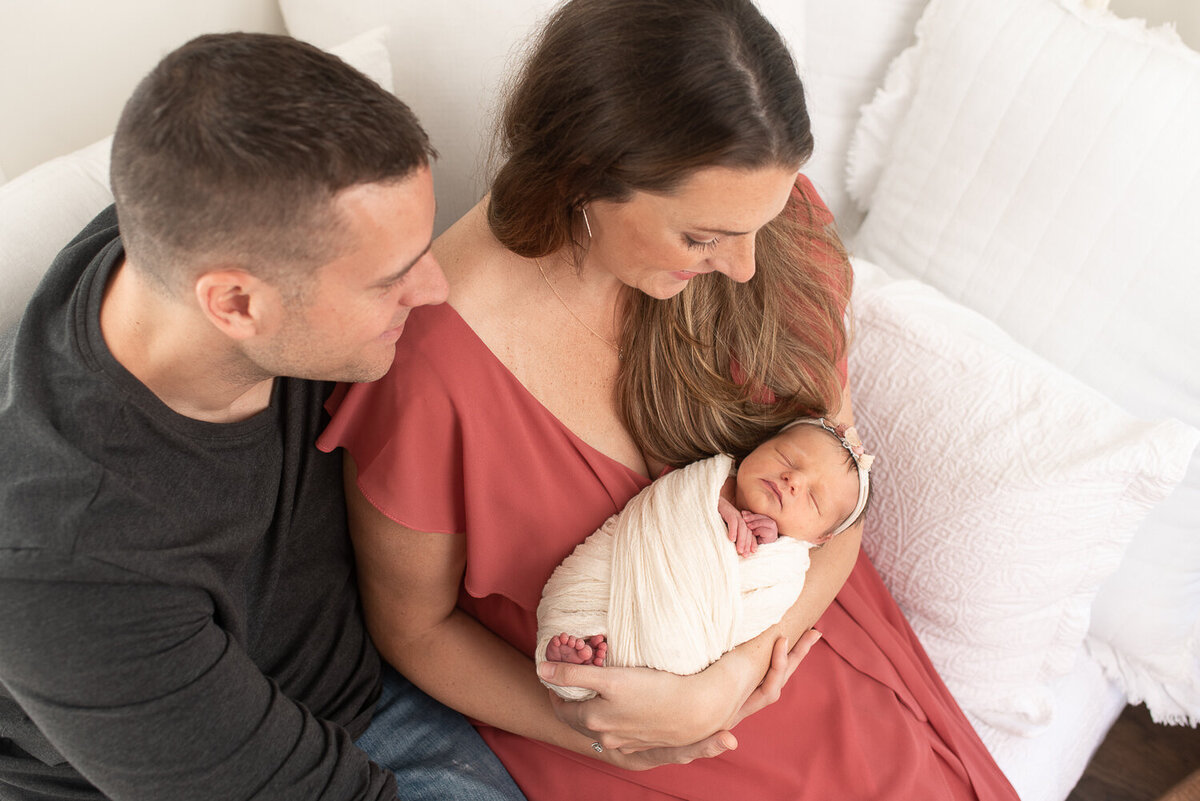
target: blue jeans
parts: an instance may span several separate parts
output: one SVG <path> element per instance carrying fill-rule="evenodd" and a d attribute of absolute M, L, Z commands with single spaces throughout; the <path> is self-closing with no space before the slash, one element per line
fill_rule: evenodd
<path fill-rule="evenodd" d="M 462 715 L 431 698 L 390 667 L 384 665 L 382 692 L 370 726 L 355 742 L 375 762 L 395 774 L 399 798 L 408 801 L 525 801 L 524 797 L 496 756 Z"/>

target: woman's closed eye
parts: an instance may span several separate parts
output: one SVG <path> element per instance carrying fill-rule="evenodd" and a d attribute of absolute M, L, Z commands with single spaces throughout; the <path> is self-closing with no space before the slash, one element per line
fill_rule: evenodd
<path fill-rule="evenodd" d="M 714 249 L 720 240 L 719 236 L 708 240 L 699 240 L 685 234 L 684 238 L 689 249 L 698 250 L 709 250 Z"/>

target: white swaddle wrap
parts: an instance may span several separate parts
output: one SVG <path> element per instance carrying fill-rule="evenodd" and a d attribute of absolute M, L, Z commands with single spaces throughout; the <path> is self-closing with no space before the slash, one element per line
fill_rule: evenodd
<path fill-rule="evenodd" d="M 776 542 L 760 545 L 753 555 L 739 557 L 717 508 L 720 489 L 730 474 L 733 458 L 721 454 L 671 472 L 652 483 L 576 548 L 550 576 L 537 611 L 539 625 L 535 661 L 542 664 L 549 641 L 560 632 L 582 637 L 605 634 L 608 642 L 606 666 L 646 666 L 684 675 L 699 672 L 733 647 L 752 638 L 780 619 L 800 594 L 809 562 L 810 543 L 781 535 Z M 590 690 L 546 684 L 567 700 L 585 700 L 595 695 Z"/>

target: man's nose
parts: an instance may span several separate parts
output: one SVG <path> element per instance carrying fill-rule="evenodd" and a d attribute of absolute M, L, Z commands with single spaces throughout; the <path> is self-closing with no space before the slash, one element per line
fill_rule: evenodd
<path fill-rule="evenodd" d="M 428 253 L 412 267 L 410 275 L 409 291 L 402 294 L 399 300 L 401 305 L 409 307 L 440 304 L 448 298 L 448 284 L 441 267 L 432 253 Z"/>

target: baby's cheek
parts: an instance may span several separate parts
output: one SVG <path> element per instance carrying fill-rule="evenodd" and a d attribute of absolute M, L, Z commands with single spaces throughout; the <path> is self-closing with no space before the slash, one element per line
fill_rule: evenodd
<path fill-rule="evenodd" d="M 734 500 L 734 504 L 738 509 L 743 510 L 749 509 L 748 500 L 742 481 L 742 477 L 739 473 L 735 485 Z"/>

